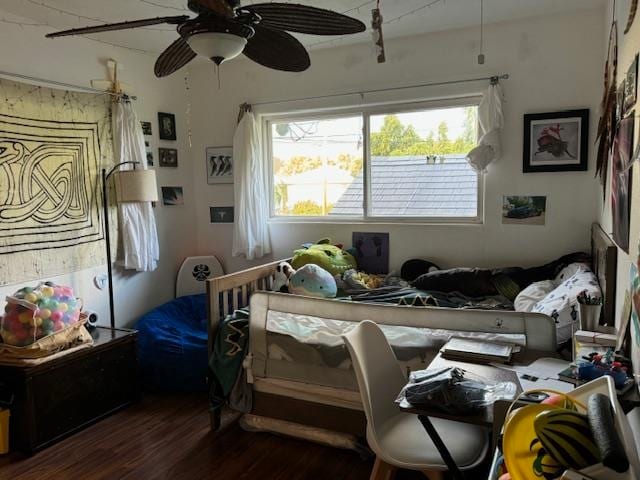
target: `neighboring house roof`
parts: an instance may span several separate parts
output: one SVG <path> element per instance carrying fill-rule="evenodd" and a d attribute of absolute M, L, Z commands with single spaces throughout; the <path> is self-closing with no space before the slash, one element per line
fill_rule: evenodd
<path fill-rule="evenodd" d="M 442 164 L 439 156 L 434 163 L 428 163 L 424 156 L 383 157 L 371 157 L 371 174 L 373 207 L 372 211 L 373 215 L 390 217 L 399 216 L 417 217 L 422 216 L 447 217 L 477 216 L 477 175 L 461 155 L 445 155 Z M 330 216 L 361 215 L 363 202 L 363 185 L 361 173 L 352 183 L 334 206 Z"/>
<path fill-rule="evenodd" d="M 283 183 L 291 185 L 317 185 L 324 180 L 330 183 L 336 183 L 349 184 L 353 178 L 349 172 L 336 166 L 323 166 L 318 168 L 289 176 L 275 176 L 275 184 Z"/>

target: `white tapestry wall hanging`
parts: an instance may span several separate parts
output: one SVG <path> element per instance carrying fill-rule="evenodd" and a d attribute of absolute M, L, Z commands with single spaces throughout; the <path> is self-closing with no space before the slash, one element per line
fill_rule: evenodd
<path fill-rule="evenodd" d="M 102 198 L 99 177 L 99 169 L 112 163 L 112 140 L 110 116 L 110 98 L 106 96 L 57 90 L 14 82 L 0 79 L 0 286 L 73 272 L 105 263 L 101 209 Z"/>

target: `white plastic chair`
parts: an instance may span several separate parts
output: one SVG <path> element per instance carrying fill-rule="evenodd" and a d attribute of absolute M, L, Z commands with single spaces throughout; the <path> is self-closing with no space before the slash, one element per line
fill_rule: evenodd
<path fill-rule="evenodd" d="M 397 468 L 422 471 L 433 480 L 442 478 L 442 472 L 447 468 L 432 441 L 420 422 L 417 415 L 401 412 L 394 401 L 407 380 L 386 338 L 378 325 L 370 321 L 363 321 L 343 337 L 351 357 L 361 395 L 367 422 L 367 442 L 376 455 L 376 461 L 370 479 L 392 479 Z M 484 428 L 459 422 L 432 418 L 432 423 L 460 469 L 468 469 L 477 466 L 485 457 L 488 446 L 488 432 Z"/>

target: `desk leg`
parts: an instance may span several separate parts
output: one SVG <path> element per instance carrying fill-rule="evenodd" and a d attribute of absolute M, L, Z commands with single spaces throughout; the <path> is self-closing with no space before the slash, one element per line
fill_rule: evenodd
<path fill-rule="evenodd" d="M 418 415 L 420 421 L 430 437 L 449 470 L 450 474 L 454 480 L 465 480 L 462 473 L 456 464 L 450 453 L 430 420 L 428 416 Z"/>

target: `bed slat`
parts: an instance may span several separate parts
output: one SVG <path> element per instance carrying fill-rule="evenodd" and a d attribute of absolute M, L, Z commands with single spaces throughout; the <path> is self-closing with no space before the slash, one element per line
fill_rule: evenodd
<path fill-rule="evenodd" d="M 240 291 L 237 287 L 232 290 L 232 298 L 233 312 L 235 312 L 239 307 L 239 297 Z"/>
<path fill-rule="evenodd" d="M 248 289 L 247 285 L 243 285 L 241 288 L 241 308 L 243 308 L 247 306 L 249 297 Z"/>

